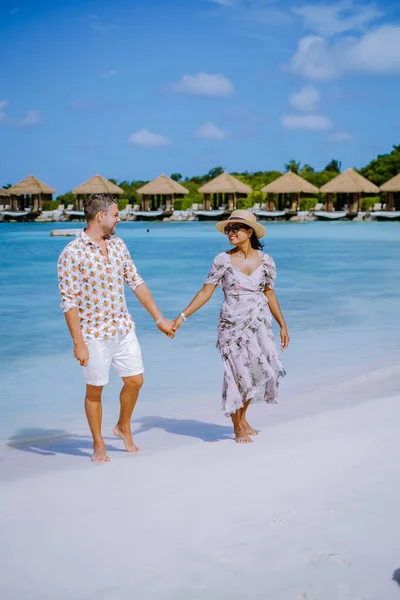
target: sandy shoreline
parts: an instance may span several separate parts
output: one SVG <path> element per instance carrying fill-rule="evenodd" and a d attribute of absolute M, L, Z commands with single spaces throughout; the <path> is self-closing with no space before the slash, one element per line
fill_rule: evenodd
<path fill-rule="evenodd" d="M 288 402 L 275 412 L 259 405 L 253 408 L 254 421 L 262 424 L 263 430 L 255 443 L 244 448 L 231 442 L 227 421 L 221 416 L 186 419 L 170 417 L 169 422 L 147 423 L 147 429 L 135 437 L 144 452 L 139 458 L 120 453 L 118 442 L 110 453 L 114 461 L 108 466 L 94 466 L 83 456 L 57 453 L 53 456 L 19 452 L 25 465 L 18 478 L 2 482 L 0 543 L 1 585 L 2 598 L 13 599 L 118 600 L 133 597 L 179 600 L 222 597 L 288 600 L 388 600 L 397 598 L 400 591 L 391 576 L 400 565 L 400 543 L 397 533 L 398 509 L 400 499 L 398 426 L 400 411 L 398 388 L 399 366 L 359 377 L 339 387 Z M 58 468 L 39 467 L 40 475 L 28 477 L 26 462 L 33 469 L 50 461 L 57 462 Z M 15 451 L 8 448 L 2 466 Z"/>

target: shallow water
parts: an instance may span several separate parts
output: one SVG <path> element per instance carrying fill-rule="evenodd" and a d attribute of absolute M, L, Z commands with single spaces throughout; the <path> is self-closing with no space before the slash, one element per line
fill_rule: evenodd
<path fill-rule="evenodd" d="M 313 389 L 327 381 L 334 381 L 394 363 L 400 354 L 398 309 L 400 297 L 400 223 L 327 223 L 267 223 L 268 232 L 265 248 L 275 259 L 278 271 L 276 289 L 292 338 L 291 346 L 283 356 L 288 375 L 281 385 L 281 401 L 286 401 L 300 390 Z M 83 432 L 86 427 L 82 407 L 84 384 L 79 367 L 72 357 L 71 342 L 59 304 L 56 270 L 57 255 L 71 238 L 50 237 L 50 229 L 70 228 L 72 224 L 0 224 L 0 272 L 2 340 L 0 351 L 0 372 L 2 387 L 0 406 L 0 440 L 27 437 L 59 428 Z M 173 342 L 160 334 L 149 316 L 127 288 L 128 306 L 135 320 L 145 362 L 145 384 L 140 399 L 140 411 L 189 414 L 209 405 L 210 398 L 218 412 L 222 375 L 220 359 L 215 347 L 217 318 L 222 298 L 220 289 L 203 309 L 187 320 Z M 202 285 L 215 254 L 227 248 L 226 238 L 216 232 L 212 223 L 123 223 L 118 226 L 118 234 L 125 240 L 138 267 L 161 309 L 171 318 L 180 312 Z M 105 419 L 116 411 L 115 397 L 119 389 L 119 381 L 114 375 L 105 393 Z"/>

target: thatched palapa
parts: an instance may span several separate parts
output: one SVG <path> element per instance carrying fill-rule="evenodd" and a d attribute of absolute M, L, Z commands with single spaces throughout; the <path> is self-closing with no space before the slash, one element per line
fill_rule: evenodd
<path fill-rule="evenodd" d="M 30 175 L 18 183 L 8 189 L 8 191 L 11 196 L 11 210 L 14 211 L 24 210 L 28 208 L 31 208 L 33 212 L 42 210 L 43 200 L 52 200 L 52 194 L 56 193 L 53 188 L 32 175 Z"/>
<path fill-rule="evenodd" d="M 0 189 L 0 197 L 10 197 L 10 195 L 11 195 L 7 189 L 1 188 Z"/>
<path fill-rule="evenodd" d="M 386 192 L 386 210 L 390 211 L 394 209 L 394 194 L 400 192 L 400 173 L 395 176 L 386 182 L 380 187 L 381 191 Z"/>
<path fill-rule="evenodd" d="M 400 173 L 395 176 L 386 182 L 380 187 L 381 191 L 386 192 L 400 192 Z"/>
<path fill-rule="evenodd" d="M 218 208 L 217 203 L 218 205 L 221 201 L 223 205 L 227 204 L 228 210 L 233 210 L 237 208 L 237 198 L 245 197 L 253 192 L 252 188 L 228 173 L 224 172 L 202 186 L 197 190 L 204 195 L 204 206 L 205 210 L 211 210 L 211 194 L 215 195 L 213 199 L 214 208 Z"/>
<path fill-rule="evenodd" d="M 85 196 L 93 194 L 105 194 L 120 195 L 124 193 L 124 190 L 102 176 L 97 174 L 72 190 L 72 192 L 78 196 L 77 203 L 77 210 L 82 212 Z"/>
<path fill-rule="evenodd" d="M 279 203 L 282 203 L 282 198 L 283 194 L 290 194 L 292 201 L 292 209 L 296 210 L 300 210 L 300 198 L 301 194 L 317 194 L 319 191 L 317 187 L 293 172 L 289 171 L 265 186 L 260 191 L 267 194 L 268 202 L 267 200 L 268 210 L 274 210 L 274 194 L 280 195 Z"/>
<path fill-rule="evenodd" d="M 142 210 L 144 211 L 155 210 L 165 208 L 165 212 L 171 212 L 173 208 L 175 198 L 180 197 L 189 193 L 189 190 L 165 174 L 162 174 L 137 190 L 137 193 L 142 196 Z"/>
<path fill-rule="evenodd" d="M 380 191 L 378 187 L 353 169 L 349 169 L 344 172 L 333 179 L 325 185 L 321 187 L 320 191 L 327 194 L 326 203 L 326 210 L 333 210 L 332 198 L 332 194 L 352 194 L 353 198 L 353 204 L 350 212 L 356 212 L 361 210 L 361 203 L 362 195 L 367 194 L 378 194 Z"/>

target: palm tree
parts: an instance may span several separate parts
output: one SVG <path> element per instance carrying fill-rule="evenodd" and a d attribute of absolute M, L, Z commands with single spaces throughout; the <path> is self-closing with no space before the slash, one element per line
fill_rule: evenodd
<path fill-rule="evenodd" d="M 301 166 L 301 162 L 300 161 L 298 162 L 293 159 L 286 164 L 285 165 L 285 169 L 286 171 L 290 171 L 294 173 L 298 174 Z"/>
<path fill-rule="evenodd" d="M 339 161 L 334 159 L 333 158 L 327 166 L 326 166 L 324 170 L 326 171 L 330 171 L 335 172 L 339 174 L 341 171 L 341 161 Z"/>

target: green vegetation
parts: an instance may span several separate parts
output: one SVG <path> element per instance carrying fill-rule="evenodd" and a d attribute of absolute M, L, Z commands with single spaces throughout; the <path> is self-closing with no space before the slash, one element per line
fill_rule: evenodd
<path fill-rule="evenodd" d="M 389 154 L 379 155 L 366 166 L 357 171 L 374 183 L 379 186 L 400 172 L 400 145 L 395 145 Z M 189 190 L 189 194 L 183 198 L 175 199 L 175 210 L 186 210 L 194 203 L 202 204 L 203 200 L 203 195 L 197 192 L 198 188 L 223 172 L 224 168 L 217 165 L 206 174 L 183 178 L 181 173 L 172 173 L 171 178 L 179 182 Z M 255 203 L 261 203 L 265 201 L 265 195 L 261 193 L 261 189 L 266 185 L 281 176 L 283 172 L 275 171 L 258 171 L 251 173 L 246 171 L 231 173 L 237 178 L 247 184 L 253 189 L 253 193 L 247 198 L 238 200 L 238 208 L 250 208 Z M 319 188 L 341 173 L 341 162 L 335 159 L 331 160 L 322 171 L 316 172 L 312 166 L 293 159 L 284 165 L 285 170 L 295 172 L 314 185 Z M 141 197 L 136 191 L 148 181 L 119 181 L 110 179 L 124 190 L 124 194 L 119 200 L 119 208 L 123 209 L 127 204 L 141 204 Z M 65 207 L 71 204 L 76 208 L 76 198 L 72 191 L 59 196 L 55 201 L 44 203 L 44 210 L 51 210 L 64 203 Z M 377 202 L 377 197 L 363 198 L 363 210 L 369 209 Z M 301 203 L 302 210 L 306 210 L 315 204 L 315 198 L 302 198 Z M 9 183 L 2 187 L 9 188 Z"/>
<path fill-rule="evenodd" d="M 372 160 L 367 166 L 359 170 L 362 175 L 377 185 L 380 186 L 387 181 L 399 173 L 400 173 L 400 145 L 394 145 L 391 153 L 389 154 L 378 155 L 377 159 Z"/>

